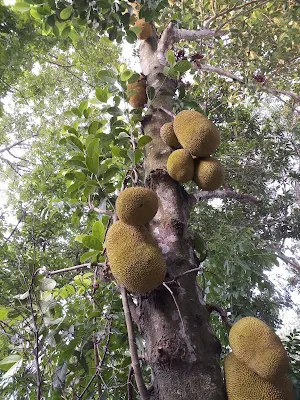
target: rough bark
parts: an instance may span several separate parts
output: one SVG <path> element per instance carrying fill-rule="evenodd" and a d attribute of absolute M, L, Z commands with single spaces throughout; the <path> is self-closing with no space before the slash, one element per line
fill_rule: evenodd
<path fill-rule="evenodd" d="M 221 400 L 225 399 L 221 373 L 219 364 L 220 346 L 218 339 L 213 335 L 209 322 L 209 315 L 202 297 L 202 292 L 196 281 L 196 272 L 184 275 L 170 285 L 180 311 L 180 315 L 170 292 L 163 286 L 148 294 L 136 297 L 137 305 L 135 312 L 135 321 L 145 341 L 146 351 L 146 358 L 152 369 L 153 377 L 151 399 L 160 400 Z M 143 122 L 144 133 L 151 136 L 153 140 L 146 148 L 145 169 L 145 183 L 156 192 L 159 198 L 159 210 L 149 228 L 157 240 L 166 260 L 169 280 L 186 271 L 199 266 L 193 250 L 193 246 L 187 227 L 188 217 L 192 205 L 190 198 L 181 185 L 170 178 L 166 171 L 166 162 L 171 149 L 161 141 L 159 133 L 160 127 L 171 119 L 169 115 L 160 109 L 171 110 L 176 83 L 166 78 L 162 73 L 164 65 L 161 52 L 157 51 L 157 38 L 151 38 L 141 44 L 140 52 L 142 71 L 147 77 L 147 84 L 155 88 L 156 95 Z"/>

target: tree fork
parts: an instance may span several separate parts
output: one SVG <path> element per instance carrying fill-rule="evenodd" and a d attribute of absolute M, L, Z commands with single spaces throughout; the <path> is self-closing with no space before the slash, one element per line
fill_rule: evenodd
<path fill-rule="evenodd" d="M 219 341 L 213 334 L 209 322 L 209 315 L 199 287 L 197 283 L 195 274 L 187 274 L 170 286 L 180 310 L 184 326 L 183 330 L 179 313 L 172 297 L 165 287 L 161 286 L 152 292 L 137 297 L 137 325 L 145 340 L 147 359 L 153 371 L 153 388 L 150 399 L 165 400 L 193 399 L 198 400 L 225 400 L 225 395 L 219 361 L 221 349 Z M 154 36 L 141 43 L 140 54 L 143 75 L 147 75 L 147 84 L 155 88 L 155 96 L 143 124 L 145 134 L 152 137 L 152 141 L 146 146 L 145 167 L 145 179 L 147 186 L 154 190 L 159 198 L 159 211 L 150 225 L 150 230 L 157 241 L 165 257 L 169 276 L 173 278 L 191 269 L 199 267 L 187 227 L 189 215 L 192 204 L 189 197 L 180 184 L 171 179 L 166 171 L 166 162 L 171 150 L 162 142 L 159 132 L 162 125 L 172 119 L 163 109 L 171 112 L 176 86 L 175 82 L 165 77 L 162 72 L 164 66 L 161 55 L 157 49 L 157 41 Z"/>

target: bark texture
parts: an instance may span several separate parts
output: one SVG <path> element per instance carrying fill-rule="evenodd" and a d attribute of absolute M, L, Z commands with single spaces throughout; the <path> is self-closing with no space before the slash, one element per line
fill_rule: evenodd
<path fill-rule="evenodd" d="M 153 400 L 224 400 L 225 396 L 219 362 L 221 348 L 218 340 L 212 333 L 209 323 L 209 316 L 203 300 L 201 290 L 196 281 L 196 272 L 185 275 L 169 284 L 178 305 L 179 312 L 170 292 L 163 286 L 148 294 L 137 297 L 137 306 L 134 313 L 136 322 L 141 333 L 145 340 L 147 360 L 152 368 L 153 376 L 153 386 L 149 396 Z M 172 119 L 161 107 L 167 110 L 171 110 L 176 87 L 176 83 L 165 77 L 162 72 L 165 65 L 162 49 L 166 50 L 168 46 L 158 42 L 156 37 L 151 37 L 140 45 L 140 55 L 143 74 L 147 75 L 147 84 L 155 88 L 156 95 L 143 122 L 144 133 L 151 136 L 153 140 L 146 148 L 145 171 L 146 184 L 156 192 L 159 198 L 159 210 L 149 228 L 157 240 L 166 260 L 168 271 L 167 281 L 186 271 L 198 267 L 198 261 L 194 254 L 193 245 L 187 227 L 190 210 L 192 205 L 190 198 L 181 185 L 170 178 L 166 171 L 166 161 L 172 150 L 161 141 L 159 131 L 161 126 Z"/>

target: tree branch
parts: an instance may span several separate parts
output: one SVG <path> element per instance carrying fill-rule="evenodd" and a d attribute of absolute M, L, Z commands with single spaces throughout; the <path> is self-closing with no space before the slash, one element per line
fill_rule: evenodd
<path fill-rule="evenodd" d="M 253 196 L 248 194 L 239 193 L 233 190 L 227 189 L 223 190 L 207 191 L 200 191 L 191 195 L 194 202 L 194 203 L 198 202 L 202 200 L 206 200 L 214 198 L 219 198 L 224 199 L 229 198 L 234 199 L 239 201 L 250 202 L 255 204 L 259 204 L 260 200 Z"/>
<path fill-rule="evenodd" d="M 149 400 L 149 394 L 144 382 L 140 366 L 137 350 L 136 346 L 135 339 L 133 324 L 128 304 L 127 292 L 125 288 L 121 287 L 121 291 L 122 301 L 124 312 L 127 329 L 128 335 L 129 346 L 132 363 L 132 365 L 134 372 L 136 384 L 142 400 Z"/>
<path fill-rule="evenodd" d="M 68 267 L 63 269 L 51 271 L 47 272 L 47 275 L 54 275 L 71 271 L 76 270 L 84 269 L 85 268 L 89 268 L 91 267 L 91 263 L 83 263 L 85 264 L 75 265 L 77 266 Z M 106 264 L 102 263 L 100 263 L 96 265 L 100 265 L 104 266 Z"/>
<path fill-rule="evenodd" d="M 130 366 L 129 373 L 128 372 L 127 387 L 127 392 L 128 400 L 132 400 L 134 399 L 133 394 L 133 389 L 132 378 L 134 374 L 134 371 L 132 366 Z"/>
<path fill-rule="evenodd" d="M 176 28 L 175 24 L 171 22 L 164 31 L 159 41 L 157 51 L 158 57 L 162 62 L 165 58 L 165 53 L 173 44 L 182 40 L 193 41 L 204 37 L 208 37 L 221 36 L 224 32 L 214 30 L 204 29 L 195 30 L 181 29 Z"/>
<path fill-rule="evenodd" d="M 217 73 L 218 75 L 222 76 L 227 77 L 235 81 L 237 81 L 245 85 L 249 84 L 242 78 L 235 74 L 221 68 L 207 64 L 202 64 L 198 65 L 194 64 L 200 71 Z M 297 102 L 300 102 L 300 97 L 294 93 L 289 91 L 283 90 L 278 89 L 260 85 L 255 85 L 255 88 L 267 93 L 277 96 L 283 95 L 289 97 Z M 279 98 L 282 100 L 280 97 Z"/>
<path fill-rule="evenodd" d="M 2 153 L 6 151 L 8 151 L 14 147 L 18 146 L 20 144 L 37 136 L 38 136 L 39 133 L 35 133 L 37 134 L 32 135 L 32 137 L 24 139 L 23 139 L 8 146 L 4 148 L 0 149 L 0 153 Z"/>
<path fill-rule="evenodd" d="M 300 265 L 294 258 L 286 256 L 280 249 L 275 246 L 271 246 L 273 250 L 275 250 L 277 257 L 279 258 L 287 264 L 291 265 L 297 272 L 300 272 Z"/>
<path fill-rule="evenodd" d="M 233 325 L 233 323 L 229 321 L 228 316 L 226 311 L 219 306 L 215 304 L 207 304 L 206 307 L 210 315 L 213 311 L 217 312 L 220 316 L 222 320 L 223 323 L 229 332 L 230 329 Z"/>
<path fill-rule="evenodd" d="M 214 16 L 207 20 L 203 22 L 204 27 L 208 28 L 211 24 L 213 22 L 217 19 L 231 12 L 232 11 L 236 11 L 246 7 L 249 5 L 251 5 L 257 3 L 263 3 L 260 5 L 262 5 L 268 1 L 265 0 L 252 0 L 254 1 L 250 1 L 241 5 L 236 5 L 219 13 L 215 14 Z"/>

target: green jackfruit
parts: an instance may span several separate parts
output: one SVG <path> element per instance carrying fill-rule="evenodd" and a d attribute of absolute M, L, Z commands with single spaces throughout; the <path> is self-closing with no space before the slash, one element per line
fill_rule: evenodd
<path fill-rule="evenodd" d="M 181 146 L 175 134 L 173 127 L 173 123 L 171 122 L 167 123 L 166 123 L 161 127 L 160 132 L 161 137 L 164 143 L 165 143 L 169 146 L 175 148 L 181 148 Z"/>
<path fill-rule="evenodd" d="M 212 157 L 208 157 L 200 160 L 195 160 L 195 168 L 193 180 L 200 188 L 204 190 L 211 191 L 218 189 L 222 185 L 224 178 L 224 169 L 220 162 L 216 159 Z"/>
<path fill-rule="evenodd" d="M 194 161 L 189 153 L 184 149 L 178 149 L 171 153 L 168 159 L 167 164 L 167 170 L 170 176 L 175 180 L 179 182 L 184 183 L 192 180 L 194 173 Z"/>
<path fill-rule="evenodd" d="M 152 190 L 142 187 L 130 187 L 121 192 L 117 199 L 116 204 L 116 211 L 118 218 L 127 224 L 132 225 L 143 225 L 150 222 L 158 211 L 158 198 L 156 194 Z"/>
<path fill-rule="evenodd" d="M 117 282 L 125 287 L 129 291 L 135 293 L 144 293 L 153 290 L 163 282 L 166 274 L 166 266 L 164 258 L 160 249 L 154 239 L 144 226 L 136 226 L 128 225 L 121 221 L 117 221 L 108 231 L 106 238 L 106 248 L 111 271 Z"/>
<path fill-rule="evenodd" d="M 140 28 L 142 29 L 140 33 L 137 34 L 137 37 L 141 40 L 145 40 L 149 38 L 152 34 L 152 25 L 148 22 L 146 22 L 144 18 L 137 21 L 136 20 L 135 26 Z"/>
<path fill-rule="evenodd" d="M 274 383 L 263 379 L 235 357 L 234 352 L 225 357 L 224 366 L 225 377 L 228 400 L 294 400 L 292 385 L 288 378 L 287 374 L 280 377 Z"/>
<path fill-rule="evenodd" d="M 229 342 L 234 355 L 249 368 L 265 380 L 272 381 L 276 381 L 281 376 L 285 375 L 288 371 L 288 357 L 285 349 L 280 339 L 270 327 L 262 321 L 254 317 L 245 317 L 236 322 L 231 329 L 229 335 Z"/>
<path fill-rule="evenodd" d="M 190 154 L 200 157 L 207 157 L 215 152 L 220 143 L 220 134 L 216 126 L 202 114 L 194 110 L 184 110 L 176 115 L 173 122 L 174 130 L 178 140 L 182 147 L 190 152 Z"/>

